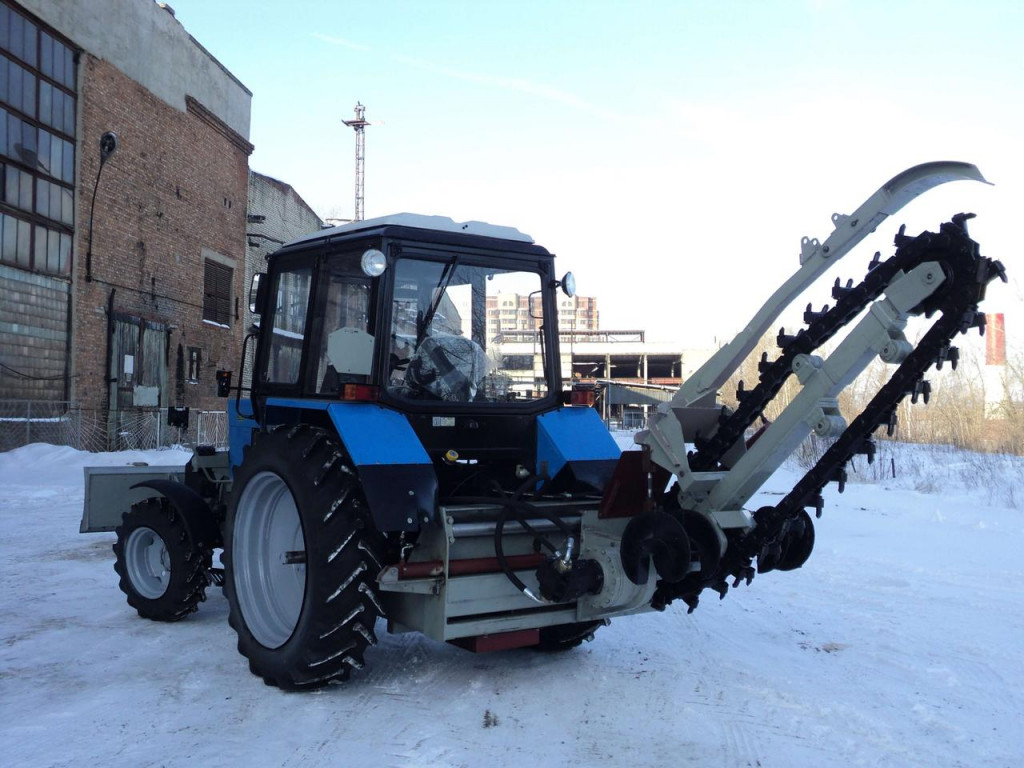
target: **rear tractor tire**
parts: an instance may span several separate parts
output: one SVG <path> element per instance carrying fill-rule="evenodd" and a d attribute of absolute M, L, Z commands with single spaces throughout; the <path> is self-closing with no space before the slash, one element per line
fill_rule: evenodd
<path fill-rule="evenodd" d="M 196 610 L 200 602 L 204 601 L 212 555 L 211 550 L 199 547 L 194 543 L 182 518 L 165 498 L 151 498 L 135 504 L 122 518 L 122 524 L 115 529 L 117 539 L 113 546 L 115 557 L 114 569 L 120 577 L 119 586 L 127 597 L 127 601 L 143 618 L 169 622 L 178 621 Z"/>
<path fill-rule="evenodd" d="M 362 669 L 365 649 L 375 644 L 374 623 L 385 612 L 376 591 L 376 578 L 382 566 L 383 537 L 375 531 L 356 474 L 346 463 L 336 437 L 322 429 L 300 424 L 256 436 L 237 471 L 227 513 L 223 559 L 225 570 L 224 590 L 230 606 L 229 621 L 238 634 L 238 651 L 249 660 L 250 670 L 268 684 L 289 690 L 315 689 L 333 681 L 347 679 L 352 669 Z"/>

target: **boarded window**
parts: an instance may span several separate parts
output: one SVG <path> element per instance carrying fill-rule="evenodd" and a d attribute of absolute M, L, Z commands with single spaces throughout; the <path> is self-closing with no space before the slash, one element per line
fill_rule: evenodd
<path fill-rule="evenodd" d="M 203 319 L 223 325 L 230 325 L 231 313 L 230 309 L 231 301 L 231 289 L 233 269 L 208 259 L 205 261 L 204 284 Z"/>

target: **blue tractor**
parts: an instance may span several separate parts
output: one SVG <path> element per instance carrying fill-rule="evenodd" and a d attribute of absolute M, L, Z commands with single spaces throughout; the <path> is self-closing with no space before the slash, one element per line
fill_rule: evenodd
<path fill-rule="evenodd" d="M 955 179 L 982 179 L 975 167 L 960 163 L 936 163 L 911 169 L 889 181 L 851 216 L 833 216 L 834 231 L 824 242 L 804 239 L 799 271 L 774 294 L 744 331 L 688 380 L 635 437 L 638 450 L 622 451 L 593 408 L 593 388 L 565 388 L 559 349 L 558 296 L 574 290 L 572 275 L 557 276 L 553 255 L 513 228 L 406 214 L 348 224 L 291 242 L 270 256 L 249 297 L 258 320 L 246 341 L 237 386 L 227 371 L 218 376 L 229 410 L 229 449 L 200 448 L 182 471 L 88 469 L 84 531 L 116 529 L 115 568 L 129 603 L 144 617 L 172 622 L 195 610 L 210 583 L 222 585 L 241 652 L 266 683 L 288 689 L 315 689 L 360 669 L 384 622 L 389 632 L 415 631 L 477 651 L 527 647 L 560 651 L 578 645 L 613 617 L 663 608 L 677 598 L 693 609 L 706 588 L 719 594 L 759 572 L 799 568 L 811 553 L 815 533 L 808 510 L 820 512 L 824 485 L 845 480 L 844 465 L 855 454 L 873 455 L 873 430 L 894 424 L 895 407 L 904 396 L 927 397 L 926 369 L 957 358 L 949 339 L 984 322 L 976 306 L 1001 265 L 981 256 L 960 215 L 934 233 L 897 237 L 895 255 L 872 266 L 862 283 L 834 286 L 835 306 L 805 315 L 806 327 L 794 335 L 779 334 L 777 360 L 762 359 L 757 385 L 740 389 L 731 409 L 717 401 L 722 385 L 793 298 L 900 206 L 933 185 Z M 822 458 L 779 504 L 749 512 L 743 505 L 812 431 L 830 443 Z M 836 395 L 877 355 L 895 370 L 865 410 L 848 424 L 838 409 Z M 750 433 L 788 376 L 798 378 L 801 392 L 774 422 Z M 915 347 L 901 333 L 910 315 L 934 317 L 932 328 Z M 859 317 L 827 359 L 814 353 Z M 215 549 L 222 549 L 223 570 L 211 567 Z M 522 339 L 525 328 L 533 345 L 522 355 Z"/>

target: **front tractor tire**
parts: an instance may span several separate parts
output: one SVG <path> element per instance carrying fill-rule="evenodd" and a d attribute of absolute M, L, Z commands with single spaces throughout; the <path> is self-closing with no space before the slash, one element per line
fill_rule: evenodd
<path fill-rule="evenodd" d="M 151 498 L 135 504 L 122 518 L 122 524 L 115 529 L 117 538 L 113 546 L 115 557 L 114 569 L 120 577 L 119 586 L 126 596 L 128 604 L 143 618 L 168 622 L 178 621 L 196 610 L 200 602 L 204 601 L 212 555 L 211 550 L 197 546 L 178 512 L 164 498 Z"/>
<path fill-rule="evenodd" d="M 289 690 L 313 689 L 348 677 L 352 669 L 362 668 L 365 649 L 376 643 L 374 625 L 384 612 L 376 591 L 376 577 L 382 566 L 382 537 L 374 530 L 357 477 L 345 461 L 336 439 L 325 430 L 300 424 L 257 435 L 236 472 L 225 525 L 224 590 L 230 606 L 229 621 L 238 634 L 238 651 L 249 660 L 250 670 L 268 684 Z"/>

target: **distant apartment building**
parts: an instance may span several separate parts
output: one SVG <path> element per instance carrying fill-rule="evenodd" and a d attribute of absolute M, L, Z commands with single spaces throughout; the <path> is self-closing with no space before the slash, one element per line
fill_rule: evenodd
<path fill-rule="evenodd" d="M 147 0 L 0 0 L 0 293 L 0 400 L 62 401 L 108 413 L 112 426 L 121 410 L 172 405 L 224 408 L 215 396 L 215 369 L 236 367 L 241 347 L 245 277 L 250 107 L 251 92 L 182 27 L 169 7 Z"/>
<path fill-rule="evenodd" d="M 540 295 L 529 296 L 511 293 L 501 293 L 487 298 L 487 339 L 493 339 L 500 334 L 515 331 L 537 331 L 540 324 Z M 558 303 L 558 323 L 561 330 L 599 330 L 599 315 L 596 298 L 576 296 L 570 297 L 559 294 Z"/>

